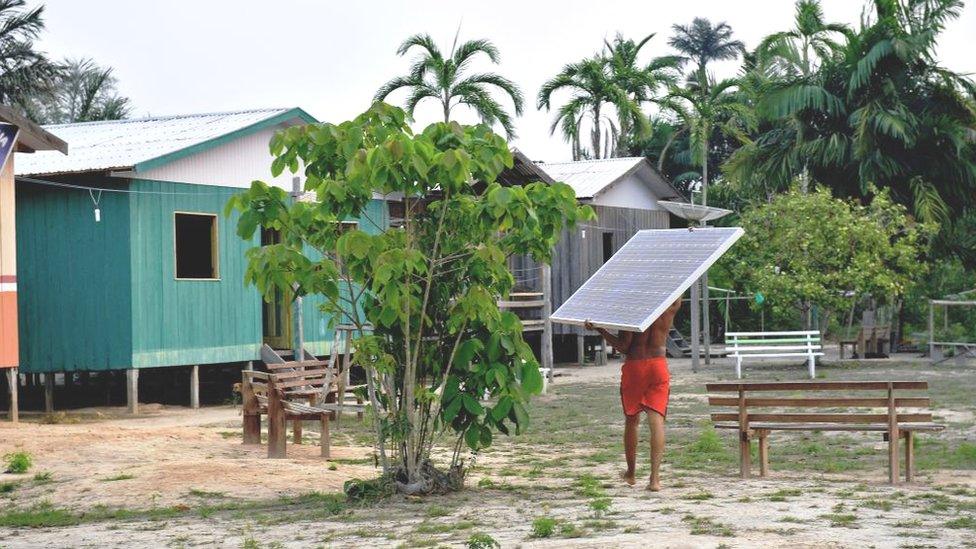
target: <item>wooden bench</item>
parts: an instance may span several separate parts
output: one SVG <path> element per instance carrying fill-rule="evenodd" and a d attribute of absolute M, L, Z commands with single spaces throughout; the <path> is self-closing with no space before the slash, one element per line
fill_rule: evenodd
<path fill-rule="evenodd" d="M 711 413 L 716 428 L 737 430 L 739 434 L 740 458 L 740 473 L 743 479 L 751 475 L 750 441 L 757 438 L 761 477 L 768 475 L 768 437 L 771 431 L 855 431 L 882 432 L 889 445 L 889 480 L 893 485 L 899 478 L 898 440 L 905 438 L 905 480 L 911 483 L 914 475 L 914 433 L 918 431 L 938 431 L 945 427 L 932 422 L 932 413 L 921 409 L 931 406 L 928 396 L 903 396 L 905 391 L 925 391 L 929 387 L 926 381 L 820 381 L 816 382 L 726 382 L 705 384 L 708 393 L 724 393 L 720 396 L 708 396 L 709 405 L 734 410 Z M 836 392 L 844 396 L 823 395 L 823 392 Z M 813 413 L 808 409 L 821 409 Z"/>
<path fill-rule="evenodd" d="M 886 325 L 866 326 L 862 325 L 859 330 L 858 335 L 854 338 L 842 338 L 839 342 L 839 360 L 845 360 L 845 349 L 850 346 L 852 358 L 866 358 L 869 353 L 883 354 L 886 345 L 890 347 L 890 326 Z"/>
<path fill-rule="evenodd" d="M 341 384 L 346 372 L 338 372 L 331 365 L 331 361 L 286 362 L 281 364 L 268 364 L 269 372 L 246 370 L 242 372 L 241 392 L 243 403 L 243 434 L 244 444 L 261 444 L 261 415 L 268 416 L 268 458 L 282 458 L 286 456 L 286 425 L 289 420 L 293 423 L 293 439 L 295 444 L 302 444 L 302 421 L 319 421 L 321 428 L 321 456 L 330 457 L 329 421 L 333 418 L 337 419 L 344 409 L 354 411 L 361 417 L 364 407 L 359 399 L 354 403 L 347 402 L 349 391 L 357 388 Z"/>
<path fill-rule="evenodd" d="M 726 332 L 725 337 L 726 351 L 735 364 L 736 377 L 742 379 L 741 368 L 744 358 L 753 358 L 806 357 L 808 364 L 809 375 L 811 379 L 815 378 L 815 364 L 817 356 L 823 356 L 821 341 L 819 331 L 812 331 L 746 332 Z"/>

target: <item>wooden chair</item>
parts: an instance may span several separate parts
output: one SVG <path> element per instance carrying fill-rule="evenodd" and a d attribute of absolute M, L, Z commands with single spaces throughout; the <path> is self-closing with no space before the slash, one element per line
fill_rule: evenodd
<path fill-rule="evenodd" d="M 742 378 L 741 367 L 744 358 L 764 358 L 803 357 L 807 359 L 809 375 L 812 380 L 815 376 L 815 361 L 817 356 L 823 356 L 820 333 L 814 329 L 809 331 L 749 332 L 726 332 L 725 339 L 727 356 L 735 361 L 736 378 Z"/>
<path fill-rule="evenodd" d="M 851 357 L 865 358 L 868 353 L 885 353 L 884 349 L 890 346 L 890 325 L 862 325 L 859 330 L 858 335 L 854 338 L 844 338 L 839 341 L 839 351 L 841 360 L 845 360 L 845 347 L 851 347 Z"/>
<path fill-rule="evenodd" d="M 353 387 L 340 387 L 336 381 L 343 376 L 342 372 L 337 373 L 328 361 L 302 361 L 268 365 L 270 372 L 262 372 L 246 370 L 242 372 L 243 426 L 245 444 L 261 444 L 261 414 L 268 416 L 268 458 L 282 458 L 286 456 L 286 423 L 291 420 L 293 425 L 293 440 L 295 444 L 302 444 L 302 421 L 319 421 L 321 426 L 321 456 L 330 457 L 330 443 L 329 420 L 338 417 L 344 409 L 354 411 L 361 417 L 364 407 L 361 402 L 347 403 L 346 392 Z"/>
<path fill-rule="evenodd" d="M 926 381 L 822 381 L 818 382 L 726 382 L 705 384 L 708 393 L 725 393 L 721 396 L 708 396 L 709 405 L 735 410 L 712 413 L 711 418 L 716 428 L 738 430 L 740 451 L 740 476 L 747 479 L 751 473 L 750 440 L 759 439 L 760 476 L 767 476 L 769 451 L 768 436 L 773 431 L 854 431 L 881 432 L 888 443 L 889 481 L 894 485 L 899 477 L 898 440 L 905 438 L 905 480 L 910 483 L 914 477 L 914 433 L 920 431 L 939 431 L 945 427 L 932 422 L 932 414 L 927 411 L 903 411 L 904 408 L 928 408 L 931 400 L 925 396 L 902 396 L 904 391 L 924 391 L 929 388 Z M 816 393 L 841 391 L 845 396 L 820 396 Z M 790 396 L 768 396 L 777 392 L 788 392 Z M 809 409 L 834 409 L 813 412 Z"/>

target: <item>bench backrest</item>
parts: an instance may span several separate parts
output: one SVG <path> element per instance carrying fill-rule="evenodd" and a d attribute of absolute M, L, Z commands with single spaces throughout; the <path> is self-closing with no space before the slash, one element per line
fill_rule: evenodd
<path fill-rule="evenodd" d="M 323 387 L 330 387 L 335 379 L 335 372 L 328 361 L 304 361 L 300 362 L 288 362 L 280 364 L 268 364 L 268 372 L 245 370 L 242 374 L 242 389 L 249 390 L 256 394 L 263 394 L 268 395 L 272 392 L 276 392 L 279 398 L 287 399 L 306 399 L 311 395 L 323 392 Z"/>
<path fill-rule="evenodd" d="M 789 355 L 793 356 L 812 353 L 819 353 L 822 349 L 821 340 L 819 331 L 812 330 L 808 331 L 752 332 L 726 332 L 725 337 L 726 350 L 729 356 L 780 356 Z"/>
<path fill-rule="evenodd" d="M 750 424 L 756 422 L 786 424 L 796 424 L 797 428 L 807 427 L 814 429 L 826 426 L 884 425 L 889 427 L 914 423 L 932 423 L 932 414 L 918 408 L 928 408 L 931 400 L 926 396 L 903 396 L 906 391 L 925 391 L 929 387 L 926 381 L 814 381 L 810 382 L 726 382 L 706 384 L 706 391 L 720 394 L 708 397 L 709 405 L 728 409 L 710 414 L 714 422 L 734 422 L 743 430 L 748 429 Z M 915 409 L 908 412 L 905 408 Z"/>

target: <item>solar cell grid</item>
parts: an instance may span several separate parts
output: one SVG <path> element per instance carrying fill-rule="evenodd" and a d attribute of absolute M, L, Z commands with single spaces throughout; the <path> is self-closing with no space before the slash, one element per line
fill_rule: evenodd
<path fill-rule="evenodd" d="M 550 317 L 552 321 L 568 324 L 582 325 L 588 320 L 597 326 L 632 331 L 643 331 L 697 280 L 743 233 L 742 228 L 694 228 L 639 231 L 604 265 L 588 280 Z"/>

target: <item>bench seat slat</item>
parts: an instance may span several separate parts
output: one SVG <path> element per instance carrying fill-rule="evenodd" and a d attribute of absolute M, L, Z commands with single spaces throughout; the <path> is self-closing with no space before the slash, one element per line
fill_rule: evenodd
<path fill-rule="evenodd" d="M 745 407 L 809 407 L 813 408 L 822 407 L 888 407 L 888 399 L 883 397 L 871 398 L 843 397 L 837 398 L 808 398 L 750 397 L 745 399 Z M 930 407 L 930 399 L 926 397 L 900 397 L 895 399 L 895 407 Z M 737 397 L 708 397 L 709 405 L 738 407 L 739 402 Z"/>
<path fill-rule="evenodd" d="M 824 352 L 800 353 L 776 353 L 771 352 L 767 353 L 733 353 L 728 356 L 732 357 L 753 358 L 766 358 L 789 357 L 808 357 L 812 355 L 815 356 L 823 356 Z"/>
<path fill-rule="evenodd" d="M 277 372 L 273 374 L 278 381 L 304 377 L 321 377 L 331 372 L 329 369 L 317 369 L 313 370 L 301 370 L 281 372 Z"/>
<path fill-rule="evenodd" d="M 773 351 L 786 351 L 807 350 L 811 349 L 818 351 L 823 348 L 818 344 L 812 345 L 793 345 L 771 346 L 753 346 L 731 345 L 727 345 L 725 349 L 728 353 L 745 351 L 746 352 Z"/>
<path fill-rule="evenodd" d="M 887 390 L 889 382 L 881 381 L 800 381 L 798 382 L 718 382 L 706 384 L 706 390 L 710 392 L 738 392 L 740 388 L 746 391 L 802 391 L 813 390 L 817 391 L 846 390 Z M 928 390 L 928 381 L 895 381 L 891 384 L 894 389 L 909 390 Z"/>
<path fill-rule="evenodd" d="M 888 431 L 888 425 L 862 424 L 841 424 L 819 423 L 811 424 L 789 423 L 758 422 L 750 425 L 750 429 L 761 429 L 795 431 L 871 431 L 884 432 Z M 946 426 L 932 423 L 909 423 L 899 426 L 899 430 L 906 431 L 936 431 L 943 430 Z M 716 423 L 715 427 L 719 429 L 739 429 L 738 423 Z"/>
<path fill-rule="evenodd" d="M 275 388 L 286 389 L 294 387 L 315 386 L 321 386 L 325 384 L 326 380 L 324 377 L 316 377 L 309 379 L 304 379 L 302 378 L 276 382 L 274 384 Z"/>
<path fill-rule="evenodd" d="M 799 331 L 782 331 L 760 332 L 726 332 L 726 337 L 735 336 L 741 337 L 744 336 L 803 336 L 810 335 L 818 338 L 820 335 L 819 331 L 815 330 L 801 330 Z"/>
<path fill-rule="evenodd" d="M 750 413 L 746 415 L 750 425 L 755 422 L 804 423 L 820 423 L 871 424 L 883 424 L 887 426 L 889 418 L 887 414 L 854 414 L 832 413 Z M 897 417 L 898 424 L 914 422 L 932 422 L 932 413 L 899 413 Z M 711 413 L 712 422 L 738 421 L 739 413 Z"/>
<path fill-rule="evenodd" d="M 742 345 L 766 345 L 783 344 L 812 343 L 818 345 L 820 344 L 820 338 L 780 338 L 758 339 L 749 339 L 725 338 L 726 345 L 733 345 L 737 344 Z"/>

